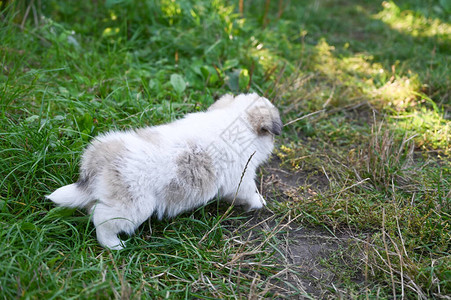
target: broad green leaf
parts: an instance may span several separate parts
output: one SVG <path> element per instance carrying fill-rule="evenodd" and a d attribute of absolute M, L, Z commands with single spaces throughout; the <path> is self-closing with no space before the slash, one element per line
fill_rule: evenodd
<path fill-rule="evenodd" d="M 239 92 L 239 78 L 240 70 L 235 70 L 232 72 L 228 73 L 228 75 L 226 79 L 227 84 L 229 88 L 232 92 L 237 93 Z"/>
<path fill-rule="evenodd" d="M 184 79 L 181 75 L 177 74 L 172 74 L 170 80 L 170 82 L 175 91 L 179 94 L 180 94 L 184 91 L 186 87 L 186 83 Z"/>
<path fill-rule="evenodd" d="M 40 229 L 34 224 L 29 222 L 22 222 L 20 226 L 21 228 L 21 230 L 26 231 L 36 231 Z"/>
<path fill-rule="evenodd" d="M 451 0 L 440 0 L 439 2 L 443 9 L 447 12 L 451 13 Z"/>
<path fill-rule="evenodd" d="M 232 59 L 228 60 L 224 63 L 223 70 L 226 70 L 236 67 L 239 63 L 238 59 Z"/>

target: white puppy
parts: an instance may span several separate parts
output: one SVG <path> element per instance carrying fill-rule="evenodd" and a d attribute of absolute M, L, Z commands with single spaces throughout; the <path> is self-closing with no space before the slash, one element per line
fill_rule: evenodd
<path fill-rule="evenodd" d="M 68 207 L 85 207 L 93 214 L 92 218 L 100 244 L 111 249 L 122 249 L 124 245 L 117 235 L 121 232 L 132 234 L 138 226 L 155 213 L 160 220 L 163 216 L 173 217 L 183 212 L 205 204 L 217 195 L 236 204 L 245 204 L 250 209 L 258 209 L 267 204 L 258 191 L 254 179 L 257 167 L 269 158 L 274 146 L 274 136 L 281 133 L 282 125 L 278 110 L 266 99 L 254 93 L 235 97 L 227 94 L 211 105 L 207 111 L 188 114 L 184 118 L 168 124 L 123 132 L 112 132 L 96 137 L 84 152 L 81 163 L 81 173 L 78 182 L 61 187 L 47 197 L 57 204 Z M 247 168 L 243 175 L 247 163 Z"/>

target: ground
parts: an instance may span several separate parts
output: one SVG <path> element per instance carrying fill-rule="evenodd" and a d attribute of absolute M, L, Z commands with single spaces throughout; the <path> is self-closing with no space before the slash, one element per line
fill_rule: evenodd
<path fill-rule="evenodd" d="M 0 298 L 172 299 L 263 298 L 355 298 L 448 299 L 451 292 L 451 199 L 450 119 L 451 7 L 450 0 L 428 0 L 366 1 L 342 0 L 292 1 L 188 0 L 24 1 L 0 1 L 0 58 Z M 203 111 L 222 94 L 256 92 L 270 99 L 279 109 L 285 126 L 269 162 L 260 168 L 257 182 L 269 205 L 258 212 L 248 212 L 215 199 L 207 205 L 172 219 L 152 219 L 139 227 L 134 237 L 126 237 L 127 249 L 113 252 L 99 247 L 89 215 L 80 210 L 57 208 L 43 197 L 59 187 L 77 180 L 80 154 L 94 136 L 112 129 L 122 130 L 170 122 L 190 112 Z"/>

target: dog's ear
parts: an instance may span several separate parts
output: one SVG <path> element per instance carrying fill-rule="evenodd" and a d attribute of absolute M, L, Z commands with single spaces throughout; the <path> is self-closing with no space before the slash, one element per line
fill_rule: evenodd
<path fill-rule="evenodd" d="M 268 135 L 266 134 L 281 135 L 283 125 L 278 111 L 275 107 L 270 107 L 264 106 L 266 107 L 255 107 L 249 110 L 248 110 L 247 114 L 249 122 L 254 131 L 259 135 Z"/>
<path fill-rule="evenodd" d="M 223 96 L 211 105 L 208 109 L 208 111 L 224 108 L 228 106 L 232 103 L 234 99 L 233 95 L 229 94 L 227 94 Z"/>

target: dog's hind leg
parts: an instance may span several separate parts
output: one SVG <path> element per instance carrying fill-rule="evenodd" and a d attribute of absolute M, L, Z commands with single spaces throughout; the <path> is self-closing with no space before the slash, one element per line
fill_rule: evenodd
<path fill-rule="evenodd" d="M 99 202 L 93 209 L 93 222 L 96 228 L 97 239 L 101 245 L 113 250 L 119 250 L 125 247 L 123 241 L 119 239 L 118 234 L 121 233 L 125 233 L 129 235 L 132 235 L 136 229 L 149 215 L 144 216 L 139 213 L 139 209 L 132 205 L 129 209 L 123 205 L 107 205 L 101 202 Z"/>
<path fill-rule="evenodd" d="M 141 198 L 137 197 L 127 203 L 116 201 L 102 199 L 92 208 L 92 219 L 96 229 L 97 239 L 102 246 L 115 250 L 119 250 L 125 247 L 124 242 L 118 238 L 118 234 L 121 233 L 132 235 L 139 226 L 153 214 L 155 207 L 155 199 L 147 195 Z"/>
<path fill-rule="evenodd" d="M 93 207 L 93 215 L 92 219 L 96 229 L 97 238 L 100 244 L 103 246 L 113 250 L 120 250 L 125 246 L 118 236 L 120 232 L 132 233 L 137 226 L 134 222 L 126 217 L 123 210 L 119 207 L 105 205 L 101 201 Z"/>

